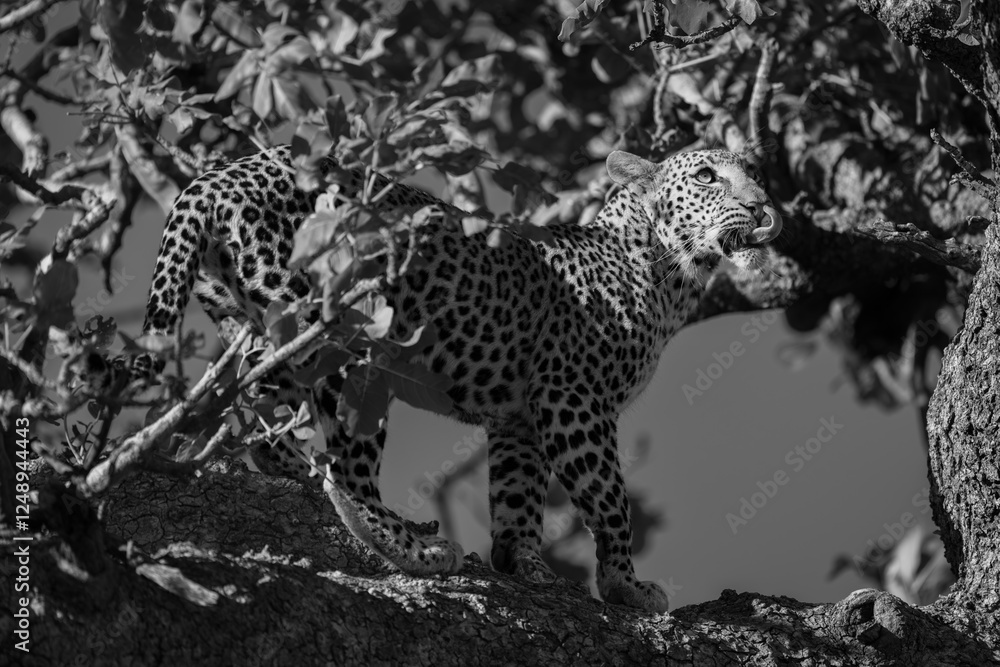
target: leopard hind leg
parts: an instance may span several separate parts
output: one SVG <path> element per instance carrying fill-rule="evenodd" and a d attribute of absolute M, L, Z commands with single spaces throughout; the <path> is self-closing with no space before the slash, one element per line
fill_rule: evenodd
<path fill-rule="evenodd" d="M 386 436 L 384 423 L 377 433 L 367 436 L 348 436 L 336 415 L 336 410 L 340 377 L 334 376 L 319 381 L 314 388 L 314 401 L 327 444 L 328 467 L 323 486 L 346 527 L 372 551 L 404 572 L 414 575 L 453 573 L 460 569 L 463 561 L 463 552 L 459 544 L 426 532 L 397 516 L 382 503 L 378 489 L 378 474 Z"/>

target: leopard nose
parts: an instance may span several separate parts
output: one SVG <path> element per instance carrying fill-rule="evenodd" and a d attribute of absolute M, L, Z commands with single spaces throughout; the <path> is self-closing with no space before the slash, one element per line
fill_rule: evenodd
<path fill-rule="evenodd" d="M 743 205 L 746 208 L 752 213 L 754 220 L 760 222 L 764 216 L 764 203 L 755 201 L 753 202 L 744 202 Z"/>

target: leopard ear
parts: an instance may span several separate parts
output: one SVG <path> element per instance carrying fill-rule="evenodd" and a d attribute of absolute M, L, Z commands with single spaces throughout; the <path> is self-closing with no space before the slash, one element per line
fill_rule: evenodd
<path fill-rule="evenodd" d="M 607 168 L 610 176 L 614 182 L 627 188 L 635 194 L 640 195 L 646 194 L 655 187 L 655 177 L 658 170 L 658 165 L 633 154 L 623 151 L 614 151 L 607 157 Z"/>

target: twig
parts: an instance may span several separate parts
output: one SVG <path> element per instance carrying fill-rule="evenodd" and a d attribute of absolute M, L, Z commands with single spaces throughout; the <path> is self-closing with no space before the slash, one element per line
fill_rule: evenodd
<path fill-rule="evenodd" d="M 222 424 L 212 436 L 201 451 L 190 460 L 182 461 L 167 460 L 154 457 L 147 461 L 146 466 L 150 470 L 175 476 L 188 476 L 204 465 L 211 457 L 231 435 L 229 424 Z"/>
<path fill-rule="evenodd" d="M 98 251 L 101 261 L 105 289 L 110 293 L 113 291 L 111 286 L 112 262 L 115 255 L 121 248 L 124 234 L 132 224 L 133 212 L 139 200 L 141 188 L 137 180 L 128 167 L 120 148 L 116 148 L 111 153 L 113 158 L 110 164 L 110 179 L 112 184 L 117 185 L 117 194 L 118 200 L 111 223 L 102 239 Z"/>
<path fill-rule="evenodd" d="M 974 274 L 980 269 L 982 248 L 978 246 L 959 243 L 953 239 L 941 240 L 935 238 L 925 231 L 919 229 L 911 223 L 896 224 L 881 219 L 857 228 L 856 232 L 886 244 L 906 248 L 939 265 L 956 267 Z"/>
<path fill-rule="evenodd" d="M 18 26 L 22 23 L 46 11 L 48 9 L 62 0 L 30 0 L 27 4 L 9 12 L 0 18 L 0 32 L 4 32 L 12 29 Z"/>
<path fill-rule="evenodd" d="M 38 95 L 43 98 L 54 103 L 64 105 L 82 105 L 87 103 L 87 100 L 78 100 L 55 92 L 40 86 L 34 80 L 8 68 L 4 70 L 0 71 L 0 76 L 8 76 Z"/>
<path fill-rule="evenodd" d="M 29 381 L 38 386 L 51 390 L 56 390 L 57 386 L 54 382 L 46 378 L 31 364 L 27 361 L 19 357 L 9 354 L 6 349 L 0 346 L 0 357 L 19 370 Z"/>
<path fill-rule="evenodd" d="M 37 131 L 32 120 L 8 97 L 6 101 L 6 106 L 0 107 L 0 127 L 6 133 L 22 152 L 22 170 L 30 177 L 44 173 L 47 161 L 48 149 L 48 142 L 44 135 Z"/>
<path fill-rule="evenodd" d="M 97 203 L 91 203 L 87 213 L 70 224 L 61 228 L 57 233 L 51 254 L 53 258 L 58 259 L 66 258 L 70 251 L 72 243 L 87 236 L 107 219 L 117 200 L 113 197 L 108 201 L 95 196 Z"/>
<path fill-rule="evenodd" d="M 641 74 L 650 75 L 648 68 L 629 51 L 623 51 L 619 46 L 620 40 L 614 38 L 608 35 L 600 26 L 600 21 L 594 23 L 594 35 L 608 47 L 624 60 L 637 72 Z"/>
<path fill-rule="evenodd" d="M 239 390 L 245 389 L 268 373 L 279 365 L 283 363 L 303 349 L 323 332 L 325 328 L 325 322 L 317 321 L 286 344 L 274 352 L 274 354 L 256 366 L 241 379 L 238 385 Z"/>
<path fill-rule="evenodd" d="M 79 186 L 65 185 L 55 192 L 51 191 L 41 184 L 21 171 L 9 165 L 0 164 L 0 182 L 11 182 L 34 196 L 44 203 L 54 205 L 62 204 L 73 199 L 82 200 L 87 190 Z"/>
<path fill-rule="evenodd" d="M 144 456 L 152 450 L 158 440 L 167 433 L 175 430 L 190 411 L 222 375 L 231 360 L 240 350 L 251 331 L 251 326 L 248 322 L 242 328 L 229 347 L 216 364 L 210 367 L 184 399 L 156 421 L 127 439 L 102 462 L 92 469 L 81 482 L 81 492 L 87 497 L 101 493 L 136 468 Z"/>
<path fill-rule="evenodd" d="M 667 33 L 664 21 L 662 17 L 663 11 L 662 3 L 656 2 L 656 17 L 653 30 L 642 40 L 629 46 L 630 50 L 634 50 L 652 42 L 663 43 L 676 48 L 682 48 L 714 39 L 733 30 L 743 22 L 738 16 L 731 17 L 719 25 L 706 29 L 693 35 L 679 36 Z"/>
<path fill-rule="evenodd" d="M 769 127 L 768 119 L 770 108 L 772 89 L 770 78 L 778 48 L 777 40 L 767 37 L 761 47 L 761 57 L 758 67 L 750 102 L 749 135 L 748 144 L 749 160 L 754 164 L 759 165 L 763 164 L 766 154 L 773 149 L 773 137 Z"/>
<path fill-rule="evenodd" d="M 961 153 L 960 149 L 947 141 L 942 136 L 936 129 L 932 129 L 930 135 L 933 141 L 947 152 L 963 171 L 964 175 L 956 175 L 957 179 L 964 185 L 989 201 L 995 203 L 1000 201 L 1000 188 L 991 180 L 985 176 Z"/>
<path fill-rule="evenodd" d="M 69 164 L 52 173 L 49 179 L 52 182 L 61 182 L 75 179 L 93 172 L 101 170 L 107 167 L 111 163 L 112 152 L 108 151 L 99 155 L 75 162 Z"/>

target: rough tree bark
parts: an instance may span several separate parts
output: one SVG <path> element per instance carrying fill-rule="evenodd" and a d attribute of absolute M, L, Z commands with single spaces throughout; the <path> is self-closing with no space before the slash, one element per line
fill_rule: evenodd
<path fill-rule="evenodd" d="M 390 572 L 347 537 L 325 498 L 291 481 L 249 473 L 238 463 L 216 463 L 198 478 L 184 480 L 141 474 L 109 493 L 104 519 L 108 536 L 128 536 L 132 544 L 110 550 L 97 518 L 49 486 L 42 503 L 64 503 L 73 519 L 48 543 L 34 545 L 32 577 L 32 654 L 13 653 L 13 664 L 494 664 L 647 664 L 1000 665 L 1000 378 L 1000 234 L 994 200 L 993 217 L 962 330 L 948 349 L 928 415 L 930 473 L 934 511 L 950 563 L 960 578 L 949 595 L 927 608 L 910 607 L 887 593 L 859 590 L 838 603 L 814 604 L 750 593 L 724 592 L 719 600 L 675 610 L 668 616 L 655 617 L 602 603 L 567 587 L 531 588 L 470 561 L 458 577 L 419 580 Z M 989 0 L 974 0 L 972 11 L 981 30 L 979 47 L 968 47 L 949 32 L 957 4 L 917 0 L 860 0 L 862 9 L 885 23 L 897 38 L 947 65 L 986 106 L 993 133 L 993 168 L 1000 170 L 1000 7 Z M 11 635 L 12 618 L 2 617 L 0 629 L 5 642 Z M 10 598 L 12 581 L 4 580 L 0 592 Z M 36 488 L 46 484 L 46 472 L 34 476 Z"/>
<path fill-rule="evenodd" d="M 870 665 L 1000 665 L 997 631 L 964 606 L 911 607 L 885 592 L 862 590 L 832 605 L 803 603 L 787 598 L 727 591 L 717 600 L 676 610 L 669 616 L 654 616 L 603 603 L 569 587 L 534 588 L 469 561 L 458 577 L 419 579 L 391 572 L 347 535 L 325 497 L 292 481 L 250 473 L 239 463 L 216 463 L 200 478 L 179 480 L 142 473 L 108 495 L 107 533 L 131 536 L 132 544 L 116 557 L 85 563 L 56 546 L 34 549 L 32 655 L 14 654 L 16 665 L 129 664 L 341 665 L 612 664 L 776 665 L 781 664 Z M 100 552 L 80 547 L 83 517 L 76 529 L 78 551 Z"/>

